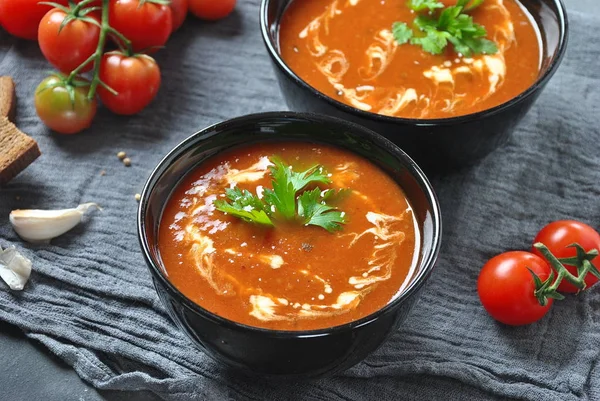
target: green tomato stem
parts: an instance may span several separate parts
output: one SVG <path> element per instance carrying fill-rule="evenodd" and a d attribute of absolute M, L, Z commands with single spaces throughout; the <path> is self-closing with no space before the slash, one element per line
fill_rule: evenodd
<path fill-rule="evenodd" d="M 77 4 L 73 10 L 74 14 L 75 13 L 84 8 L 88 5 L 95 1 L 96 0 L 84 0 Z"/>
<path fill-rule="evenodd" d="M 67 83 L 72 83 L 73 81 L 81 71 L 84 68 L 91 62 L 95 60 L 96 56 L 96 51 L 85 61 L 74 70 L 70 73 L 66 80 Z"/>
<path fill-rule="evenodd" d="M 101 28 L 98 45 L 95 54 L 93 55 L 95 60 L 93 72 L 93 76 L 89 91 L 87 96 L 90 101 L 94 99 L 99 81 L 99 71 L 103 54 L 103 50 L 106 42 L 107 33 L 111 28 L 109 25 L 109 0 L 102 0 L 102 9 Z"/>
<path fill-rule="evenodd" d="M 600 278 L 600 273 L 596 267 L 592 264 L 592 260 L 598 256 L 598 250 L 594 249 L 587 252 L 580 245 L 575 243 L 570 246 L 576 249 L 576 257 L 558 259 L 552 253 L 543 243 L 537 243 L 533 245 L 544 257 L 548 262 L 553 270 L 548 279 L 543 282 L 537 275 L 530 270 L 535 282 L 535 287 L 534 294 L 542 306 L 547 305 L 548 299 L 551 298 L 559 300 L 565 298 L 557 290 L 563 280 L 563 278 L 580 290 L 586 289 L 585 277 L 590 274 Z M 564 265 L 564 263 L 577 268 L 577 277 L 569 272 Z M 554 272 L 558 273 L 554 279 Z"/>
<path fill-rule="evenodd" d="M 71 11 L 73 15 L 77 16 L 79 15 L 79 11 L 81 10 L 83 6 L 82 3 L 89 3 L 89 0 L 84 0 L 84 1 L 75 5 L 75 6 Z M 69 6 L 72 6 L 71 2 L 69 2 Z"/>
<path fill-rule="evenodd" d="M 94 99 L 98 86 L 101 85 L 115 95 L 115 91 L 102 83 L 99 77 L 99 72 L 105 45 L 108 34 L 112 34 L 118 38 L 126 49 L 124 52 L 128 55 L 133 54 L 131 43 L 126 37 L 109 25 L 109 0 L 102 0 L 100 31 L 98 43 L 96 50 L 88 59 L 71 72 L 65 80 L 65 86 L 72 86 L 80 73 L 86 66 L 93 62 L 94 66 L 92 73 L 92 77 L 87 97 L 90 101 Z M 72 13 L 76 15 L 79 11 L 94 0 L 85 0 L 72 8 Z"/>
<path fill-rule="evenodd" d="M 577 267 L 579 273 L 578 277 L 570 273 L 564 266 L 549 250 L 546 246 L 540 243 L 535 243 L 534 247 L 539 250 L 549 263 L 552 268 L 557 272 L 557 277 L 553 284 L 548 287 L 547 291 L 555 291 L 558 287 L 563 279 L 565 279 L 579 289 L 584 289 L 586 285 L 584 280 L 590 268 L 589 263 L 582 263 L 586 260 L 578 258 L 578 263 Z M 583 268 L 580 268 L 579 264 L 583 264 Z"/>
<path fill-rule="evenodd" d="M 124 52 L 127 56 L 131 56 L 134 53 L 132 48 L 131 41 L 127 39 L 124 35 L 115 29 L 111 27 L 109 27 L 109 33 L 117 37 L 123 46 L 125 47 Z"/>

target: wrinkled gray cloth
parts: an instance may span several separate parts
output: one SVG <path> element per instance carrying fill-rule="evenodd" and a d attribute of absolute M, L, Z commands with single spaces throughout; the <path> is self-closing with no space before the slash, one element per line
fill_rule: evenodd
<path fill-rule="evenodd" d="M 168 318 L 156 295 L 138 246 L 135 223 L 137 203 L 133 197 L 164 153 L 193 132 L 215 122 L 247 113 L 283 109 L 283 102 L 258 31 L 258 0 L 240 1 L 236 12 L 227 20 L 210 24 L 190 19 L 157 56 L 162 69 L 163 82 L 157 100 L 138 116 L 120 117 L 100 109 L 92 130 L 72 137 L 53 135 L 38 121 L 32 103 L 32 92 L 49 68 L 35 44 L 16 40 L 0 32 L 0 75 L 12 75 L 18 85 L 18 126 L 37 140 L 44 155 L 0 192 L 0 246 L 16 245 L 33 261 L 34 271 L 24 292 L 13 292 L 0 282 L 0 320 L 17 325 L 33 340 L 37 340 L 69 364 L 85 380 L 102 389 L 149 389 L 167 400 L 461 400 L 465 399 L 600 400 L 600 287 L 556 304 L 542 321 L 526 327 L 512 328 L 496 324 L 481 307 L 476 292 L 477 273 L 488 258 L 507 249 L 528 249 L 537 230 L 553 219 L 572 218 L 600 227 L 600 118 L 600 45 L 597 39 L 600 14 L 594 1 L 568 1 L 572 31 L 570 48 L 562 66 L 509 143 L 472 169 L 433 179 L 444 213 L 444 243 L 439 262 L 419 302 L 399 332 L 364 362 L 337 377 L 310 383 L 285 384 L 246 379 L 218 365 L 193 346 Z M 7 223 L 10 210 L 18 208 L 68 208 L 84 202 L 97 202 L 104 207 L 84 224 L 44 247 L 22 243 Z M 126 169 L 115 156 L 121 150 L 131 156 L 132 166 Z"/>

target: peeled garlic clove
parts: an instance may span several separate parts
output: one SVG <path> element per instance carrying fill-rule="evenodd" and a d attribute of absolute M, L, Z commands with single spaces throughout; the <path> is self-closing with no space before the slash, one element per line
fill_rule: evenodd
<path fill-rule="evenodd" d="M 73 209 L 51 210 L 15 210 L 11 212 L 9 218 L 13 228 L 22 239 L 33 243 L 46 242 L 65 233 L 73 228 L 81 222 L 86 212 L 91 208 L 102 209 L 95 203 L 84 203 Z"/>
<path fill-rule="evenodd" d="M 23 290 L 24 286 L 30 277 L 31 269 L 32 264 L 30 260 L 20 254 L 13 245 L 3 251 L 0 246 L 0 276 L 8 285 L 13 290 Z"/>

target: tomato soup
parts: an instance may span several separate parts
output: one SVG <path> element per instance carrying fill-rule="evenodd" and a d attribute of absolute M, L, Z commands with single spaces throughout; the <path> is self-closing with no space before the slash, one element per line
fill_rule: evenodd
<path fill-rule="evenodd" d="M 294 142 L 246 146 L 214 156 L 186 176 L 173 193 L 164 210 L 159 229 L 159 250 L 168 280 L 187 297 L 202 307 L 221 317 L 251 326 L 283 330 L 309 330 L 335 326 L 362 318 L 382 308 L 402 292 L 414 277 L 420 246 L 420 235 L 410 202 L 402 190 L 390 177 L 368 161 L 352 153 L 325 145 Z M 329 230 L 317 225 L 309 225 L 296 221 L 276 221 L 274 226 L 255 224 L 219 210 L 215 205 L 224 200 L 228 191 L 235 188 L 264 200 L 275 183 L 273 160 L 286 161 L 290 172 L 302 171 L 319 164 L 317 174 L 326 174 L 327 182 L 307 185 L 306 190 L 320 196 L 332 189 L 344 191 L 336 192 L 335 207 L 337 217 L 345 221 L 336 229 Z M 300 213 L 301 194 L 293 199 L 299 205 L 295 213 Z M 320 207 L 326 204 L 324 200 L 313 206 Z M 245 205 L 244 211 L 253 209 Z"/>
<path fill-rule="evenodd" d="M 519 95 L 535 82 L 539 74 L 541 48 L 538 28 L 525 7 L 516 0 L 486 0 L 478 7 L 468 12 L 468 17 L 487 31 L 486 38 L 495 44 L 496 52 L 492 54 L 479 53 L 465 57 L 450 44 L 439 54 L 433 54 L 422 47 L 411 43 L 399 44 L 392 31 L 393 23 L 403 23 L 418 35 L 425 34 L 414 27 L 415 13 L 404 0 L 294 0 L 282 16 L 279 35 L 280 53 L 287 65 L 308 84 L 332 98 L 361 110 L 389 116 L 423 119 L 446 118 L 473 113 L 499 105 Z M 422 17 L 430 18 L 440 12 L 435 9 L 433 13 L 422 13 Z M 439 3 L 448 6 L 455 4 L 456 0 L 445 0 Z"/>

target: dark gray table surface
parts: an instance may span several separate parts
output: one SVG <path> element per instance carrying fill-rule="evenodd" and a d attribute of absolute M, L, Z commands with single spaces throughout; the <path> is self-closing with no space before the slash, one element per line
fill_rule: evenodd
<path fill-rule="evenodd" d="M 48 352 L 46 349 L 31 341 L 27 340 L 20 330 L 8 324 L 0 322 L 0 400 L 14 401 L 37 400 L 66 400 L 89 401 L 106 400 L 115 401 L 126 400 L 135 401 L 140 400 L 149 401 L 160 400 L 155 395 L 145 392 L 125 392 L 99 391 L 91 387 L 81 380 L 71 368 Z M 598 0 L 564 0 L 568 10 L 599 12 Z M 482 399 L 482 394 L 478 393 L 472 389 L 465 389 L 465 399 Z"/>

